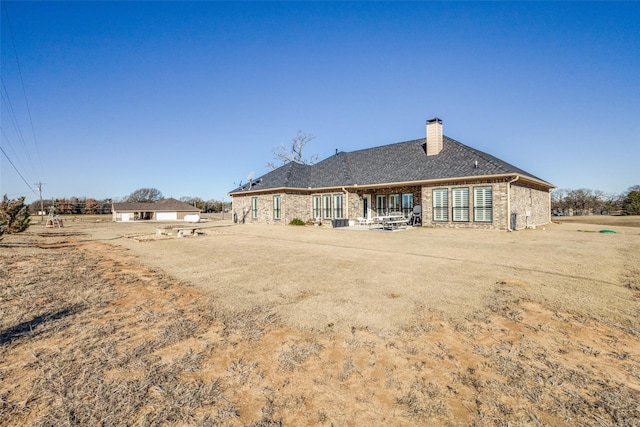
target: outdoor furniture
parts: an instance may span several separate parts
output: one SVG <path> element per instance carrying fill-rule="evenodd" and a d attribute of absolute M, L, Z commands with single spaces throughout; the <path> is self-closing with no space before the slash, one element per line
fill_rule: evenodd
<path fill-rule="evenodd" d="M 389 230 L 394 230 L 400 227 L 407 227 L 409 220 L 400 213 L 396 213 L 394 214 L 379 216 L 375 217 L 376 223 L 380 225 L 382 229 Z"/>
<path fill-rule="evenodd" d="M 358 225 L 365 225 L 370 226 L 375 223 L 374 222 L 373 218 L 357 217 Z"/>
<path fill-rule="evenodd" d="M 348 227 L 349 225 L 349 220 L 347 219 L 333 219 L 332 222 L 332 226 L 333 228 L 344 227 Z"/>
<path fill-rule="evenodd" d="M 421 210 L 421 205 L 414 205 L 413 210 L 411 218 L 409 222 L 409 224 L 413 226 L 417 225 L 421 225 L 422 221 Z"/>

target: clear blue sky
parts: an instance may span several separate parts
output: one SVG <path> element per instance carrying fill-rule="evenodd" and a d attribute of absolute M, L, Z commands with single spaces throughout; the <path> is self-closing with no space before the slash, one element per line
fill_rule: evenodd
<path fill-rule="evenodd" d="M 2 6 L 2 147 L 24 179 L 1 152 L 0 193 L 36 201 L 34 182 L 44 182 L 44 198 L 67 197 L 121 198 L 140 188 L 155 187 L 168 197 L 196 196 L 205 199 L 221 199 L 253 170 L 258 177 L 267 171 L 273 148 L 294 138 L 298 129 L 316 136 L 305 152 L 325 158 L 338 150 L 349 151 L 424 137 L 426 119 L 441 117 L 446 135 L 505 160 L 561 188 L 589 188 L 617 194 L 640 182 L 640 2 L 408 2 L 404 3 L 368 2 L 83 2 L 5 2 Z"/>

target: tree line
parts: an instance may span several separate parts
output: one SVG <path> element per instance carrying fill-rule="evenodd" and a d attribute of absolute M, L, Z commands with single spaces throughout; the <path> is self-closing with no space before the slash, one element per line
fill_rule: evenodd
<path fill-rule="evenodd" d="M 595 214 L 604 215 L 618 214 L 625 215 L 640 215 L 640 185 L 634 185 L 622 194 L 613 194 L 584 188 L 575 190 L 567 189 L 556 189 L 551 194 L 551 208 L 554 213 L 581 215 Z M 0 238 L 5 233 L 16 233 L 24 230 L 29 227 L 30 220 L 29 216 L 40 211 L 40 201 L 35 201 L 29 205 L 25 205 L 25 197 L 11 200 L 5 195 L 0 201 Z M 59 214 L 111 214 L 112 199 L 102 199 L 71 197 L 44 201 L 43 205 L 46 212 L 53 208 L 53 212 Z M 230 202 L 214 199 L 206 201 L 198 197 L 181 197 L 181 201 L 192 205 L 204 212 L 221 212 L 230 210 Z M 154 188 L 145 188 L 137 190 L 124 198 L 122 202 L 157 202 L 165 199 L 162 193 Z"/>
<path fill-rule="evenodd" d="M 149 203 L 158 202 L 165 199 L 161 191 L 154 188 L 141 188 L 124 197 L 119 200 L 110 198 L 100 199 L 81 197 L 59 198 L 43 200 L 43 204 L 44 212 L 48 213 L 53 209 L 56 214 L 71 214 L 75 215 L 90 214 L 111 214 L 112 202 L 126 202 Z M 189 204 L 206 213 L 219 212 L 230 209 L 230 202 L 226 202 L 222 200 L 211 199 L 206 201 L 198 197 L 185 196 L 178 200 Z M 29 205 L 29 209 L 32 214 L 40 212 L 41 205 L 39 200 L 33 202 Z"/>
<path fill-rule="evenodd" d="M 552 192 L 551 197 L 551 205 L 553 213 L 580 215 L 586 215 L 590 214 L 605 215 L 617 214 L 626 215 L 640 215 L 640 185 L 634 185 L 625 192 L 620 194 L 606 193 L 602 191 L 583 188 L 575 190 L 571 189 L 557 189 Z"/>

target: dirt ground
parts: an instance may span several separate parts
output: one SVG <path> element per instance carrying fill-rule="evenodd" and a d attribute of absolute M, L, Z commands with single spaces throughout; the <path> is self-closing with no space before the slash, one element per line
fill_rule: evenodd
<path fill-rule="evenodd" d="M 392 232 L 312 227 L 238 225 L 222 219 L 197 224 L 199 236 L 157 236 L 155 223 L 114 223 L 98 218 L 66 218 L 62 229 L 46 229 L 36 223 L 24 234 L 6 236 L 0 243 L 0 425 L 220 425 L 239 426 L 306 425 L 349 426 L 372 425 L 538 425 L 639 426 L 640 422 L 640 225 L 635 217 L 554 218 L 555 223 L 532 230 L 513 232 L 420 228 Z"/>

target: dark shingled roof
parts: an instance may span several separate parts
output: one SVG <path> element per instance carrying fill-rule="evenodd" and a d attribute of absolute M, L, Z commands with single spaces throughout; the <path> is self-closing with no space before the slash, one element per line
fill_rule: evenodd
<path fill-rule="evenodd" d="M 438 155 L 426 156 L 426 138 L 419 139 L 350 152 L 340 152 L 313 165 L 303 165 L 291 162 L 256 179 L 251 182 L 251 190 L 263 190 L 279 188 L 316 188 L 337 187 L 357 185 L 361 187 L 371 185 L 465 177 L 478 177 L 494 175 L 512 174 L 527 177 L 545 183 L 542 179 L 484 152 L 476 150 L 448 137 L 443 136 L 443 149 Z M 249 190 L 249 183 L 230 191 L 231 194 Z"/>

